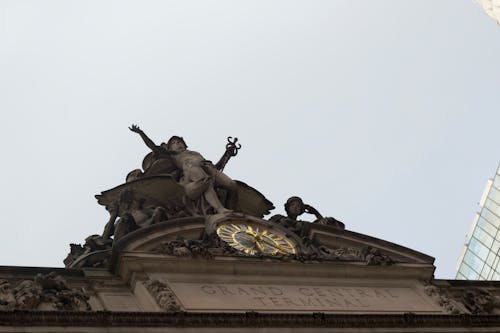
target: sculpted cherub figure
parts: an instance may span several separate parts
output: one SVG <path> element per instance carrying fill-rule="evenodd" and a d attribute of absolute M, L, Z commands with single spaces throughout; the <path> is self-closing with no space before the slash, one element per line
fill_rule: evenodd
<path fill-rule="evenodd" d="M 230 191 L 234 194 L 237 190 L 237 183 L 221 171 L 231 156 L 227 149 L 222 159 L 215 165 L 211 162 L 207 160 L 199 153 L 195 151 L 188 150 L 185 142 L 182 137 L 176 136 L 172 136 L 166 144 L 156 145 L 137 125 L 133 125 L 128 129 L 140 135 L 147 146 L 152 150 L 154 154 L 160 157 L 169 157 L 180 174 L 179 183 L 184 187 L 187 197 L 193 200 L 203 197 L 210 206 L 218 213 L 224 213 L 232 211 L 223 206 L 219 199 L 215 190 L 216 187 L 220 187 Z M 226 148 L 231 150 L 231 147 Z"/>

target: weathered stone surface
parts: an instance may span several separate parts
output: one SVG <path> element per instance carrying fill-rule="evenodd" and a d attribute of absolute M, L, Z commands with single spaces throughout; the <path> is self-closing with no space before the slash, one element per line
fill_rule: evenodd
<path fill-rule="evenodd" d="M 225 151 L 219 162 L 213 164 L 197 152 L 188 150 L 183 138 L 175 136 L 158 146 L 135 125 L 129 129 L 139 134 L 151 151 L 144 159 L 142 167 L 129 173 L 124 183 L 97 196 L 98 203 L 106 207 L 110 215 L 102 233 L 87 237 L 83 245 L 71 243 L 70 252 L 65 260 L 66 269 L 17 267 L 0 267 L 0 332 L 171 332 L 217 332 L 221 330 L 241 332 L 433 332 L 500 332 L 500 282 L 434 280 L 434 258 L 399 245 L 347 230 L 343 223 L 331 217 L 325 217 L 299 197 L 290 197 L 285 205 L 286 216 L 276 215 L 269 219 L 262 218 L 274 207 L 260 192 L 241 182 L 233 180 L 223 173 L 224 166 L 241 148 L 236 139 L 228 138 Z M 316 218 L 311 222 L 297 219 L 307 212 Z"/>
<path fill-rule="evenodd" d="M 91 309 L 88 302 L 89 298 L 85 291 L 81 289 L 70 288 L 62 277 L 52 272 L 47 274 L 37 274 L 33 280 L 21 280 L 13 286 L 5 279 L 0 279 L 0 310 L 12 310 L 16 309 L 25 310 L 37 310 L 41 309 L 48 310 L 63 310 L 86 311 Z"/>
<path fill-rule="evenodd" d="M 494 294 L 487 289 L 475 288 L 467 288 L 462 295 L 461 299 L 466 308 L 473 314 L 500 314 L 500 297 Z"/>
<path fill-rule="evenodd" d="M 208 278 L 206 282 L 195 283 L 181 282 L 170 282 L 172 289 L 178 297 L 186 310 L 206 310 L 210 309 L 224 311 L 238 310 L 257 311 L 310 311 L 333 312 L 375 312 L 379 313 L 396 312 L 432 312 L 439 313 L 443 312 L 441 308 L 433 304 L 427 297 L 411 286 L 403 286 L 395 287 L 388 284 L 384 286 L 353 285 L 342 281 L 338 281 L 331 285 L 286 284 L 266 283 L 253 284 L 229 282 L 210 283 Z"/>
<path fill-rule="evenodd" d="M 155 299 L 157 303 L 160 307 L 166 311 L 179 311 L 181 308 L 177 300 L 177 298 L 168 285 L 158 280 L 149 280 L 143 283 L 147 289 Z"/>
<path fill-rule="evenodd" d="M 430 296 L 441 306 L 450 314 L 455 314 L 464 313 L 463 308 L 459 304 L 459 303 L 450 298 L 444 291 L 437 287 L 429 284 L 425 286 L 425 293 Z"/>
<path fill-rule="evenodd" d="M 188 240 L 181 239 L 162 243 L 159 247 L 154 250 L 153 252 L 175 256 L 184 257 L 194 257 L 199 258 L 212 259 L 212 254 L 207 247 L 202 241 L 192 240 Z"/>

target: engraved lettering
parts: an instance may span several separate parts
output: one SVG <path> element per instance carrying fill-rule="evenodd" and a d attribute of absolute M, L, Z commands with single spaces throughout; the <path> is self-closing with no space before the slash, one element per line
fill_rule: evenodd
<path fill-rule="evenodd" d="M 299 306 L 301 305 L 294 302 L 289 298 L 288 297 L 284 297 L 283 299 L 282 297 L 283 302 L 284 302 L 288 305 Z"/>
<path fill-rule="evenodd" d="M 305 306 L 312 306 L 316 305 L 312 302 L 312 299 L 308 298 L 307 299 L 299 298 L 299 301 Z"/>
<path fill-rule="evenodd" d="M 279 299 L 275 297 L 269 297 L 269 299 L 273 304 L 274 305 L 279 306 L 282 304 L 279 301 Z"/>
<path fill-rule="evenodd" d="M 283 290 L 279 289 L 281 288 L 273 287 L 268 287 L 269 291 L 274 295 L 281 296 L 279 295 L 283 295 Z"/>
<path fill-rule="evenodd" d="M 218 288 L 222 293 L 224 295 L 234 295 L 234 293 L 227 289 L 229 288 L 222 286 L 218 286 Z"/>
<path fill-rule="evenodd" d="M 302 287 L 298 289 L 300 293 L 306 296 L 313 296 L 313 294 L 310 290 L 309 288 L 304 288 Z"/>
<path fill-rule="evenodd" d="M 326 302 L 328 306 L 341 306 L 341 302 L 340 304 L 339 301 L 333 298 L 326 298 L 325 297 L 324 302 Z"/>
<path fill-rule="evenodd" d="M 338 290 L 336 289 L 327 289 L 328 293 L 332 296 L 337 296 L 344 297 L 344 294 Z"/>
<path fill-rule="evenodd" d="M 248 295 L 248 296 L 251 294 L 242 287 L 238 287 L 237 290 L 238 290 L 238 294 L 241 295 Z"/>
<path fill-rule="evenodd" d="M 374 292 L 377 297 L 382 298 L 386 298 L 386 295 L 381 291 L 377 289 L 374 289 Z"/>
<path fill-rule="evenodd" d="M 407 301 L 408 298 L 401 287 L 384 286 L 370 287 L 365 285 L 361 286 L 343 286 L 285 285 L 272 284 L 268 285 L 235 284 L 231 283 L 222 284 L 199 283 L 195 284 L 206 302 L 217 304 L 221 302 L 230 306 L 234 304 L 238 309 L 259 308 L 271 310 L 287 309 L 292 310 L 338 311 L 366 309 L 378 309 L 380 302 L 381 311 L 402 311 L 410 307 Z M 424 307 L 416 304 L 419 309 Z"/>
<path fill-rule="evenodd" d="M 319 298 L 315 298 L 315 299 L 319 304 L 320 306 L 324 306 L 324 305 Z"/>
<path fill-rule="evenodd" d="M 316 293 L 318 296 L 326 296 L 328 295 L 324 294 L 320 288 L 313 288 L 313 289 Z"/>
<path fill-rule="evenodd" d="M 360 289 L 356 289 L 356 290 L 361 297 L 363 297 L 372 298 L 373 296 L 368 294 L 367 291 Z"/>
<path fill-rule="evenodd" d="M 250 292 L 251 292 L 255 295 L 260 295 L 267 296 L 267 294 L 264 290 L 263 287 L 251 287 L 249 288 Z"/>
<path fill-rule="evenodd" d="M 263 307 L 264 306 L 267 304 L 264 302 L 264 297 L 253 297 L 253 299 L 259 301 Z"/>
<path fill-rule="evenodd" d="M 345 291 L 349 296 L 354 297 L 356 296 L 352 294 L 351 289 L 345 288 L 342 289 L 345 290 Z"/>
<path fill-rule="evenodd" d="M 207 294 L 215 294 L 216 292 L 211 286 L 203 285 L 201 286 L 201 290 Z"/>
<path fill-rule="evenodd" d="M 370 305 L 363 303 L 360 299 L 356 298 L 357 299 L 353 299 L 360 305 L 358 306 L 365 307 L 370 307 Z"/>
<path fill-rule="evenodd" d="M 399 296 L 395 295 L 393 295 L 389 289 L 385 289 L 385 290 L 387 293 L 388 294 L 393 298 L 399 298 Z"/>
<path fill-rule="evenodd" d="M 348 299 L 344 299 L 345 306 L 348 307 L 357 307 L 355 304 L 351 303 Z"/>

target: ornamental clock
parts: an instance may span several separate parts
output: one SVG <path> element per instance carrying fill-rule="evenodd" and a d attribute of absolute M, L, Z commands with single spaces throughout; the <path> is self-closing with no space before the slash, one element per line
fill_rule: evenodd
<path fill-rule="evenodd" d="M 276 229 L 247 221 L 228 221 L 218 225 L 216 230 L 218 237 L 235 249 L 251 255 L 292 255 L 298 253 L 294 242 L 283 233 Z"/>

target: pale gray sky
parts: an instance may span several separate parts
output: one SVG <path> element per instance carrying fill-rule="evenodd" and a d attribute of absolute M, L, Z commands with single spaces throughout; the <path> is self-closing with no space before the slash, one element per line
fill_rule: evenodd
<path fill-rule="evenodd" d="M 199 151 L 208 159 L 217 160 L 223 152 L 227 136 L 238 136 L 244 148 L 226 167 L 226 173 L 260 190 L 278 207 L 273 213 L 283 213 L 283 203 L 290 195 L 299 195 L 325 215 L 333 216 L 345 222 L 348 229 L 397 243 L 436 257 L 437 278 L 454 278 L 456 261 L 486 182 L 493 175 L 500 160 L 499 130 L 500 28 L 471 0 L 277 1 L 4 1 L 0 1 L 0 108 L 2 119 L 0 147 L 3 154 L 0 200 L 3 213 L 0 240 L 0 265 L 61 266 L 72 242 L 80 243 L 90 234 L 101 233 L 108 215 L 92 196 L 121 183 L 129 171 L 138 167 L 148 149 L 126 126 L 137 123 L 158 143 L 174 134 L 183 135 L 191 149 Z"/>

